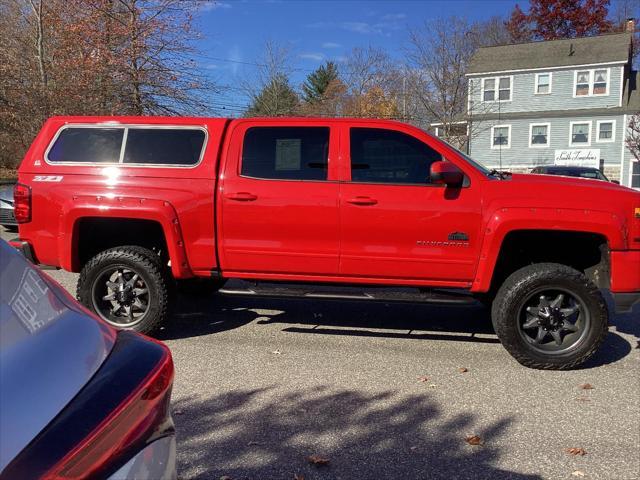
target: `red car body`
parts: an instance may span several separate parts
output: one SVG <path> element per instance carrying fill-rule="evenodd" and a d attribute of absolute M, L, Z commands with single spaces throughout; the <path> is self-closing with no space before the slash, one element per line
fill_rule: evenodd
<path fill-rule="evenodd" d="M 378 120 L 289 118 L 240 120 L 178 117 L 55 117 L 47 121 L 26 155 L 19 169 L 19 183 L 31 187 L 31 220 L 20 225 L 20 240 L 28 244 L 37 262 L 76 272 L 80 270 L 78 222 L 84 218 L 146 219 L 157 223 L 162 229 L 174 278 L 209 277 L 214 271 L 226 278 L 452 287 L 477 292 L 488 292 L 505 237 L 511 232 L 528 230 L 586 232 L 605 237 L 609 251 L 611 292 L 640 292 L 640 193 L 624 187 L 586 180 L 535 175 L 514 175 L 502 181 L 481 172 L 452 147 L 418 128 L 397 122 Z M 72 124 L 201 126 L 207 132 L 206 148 L 200 164 L 186 168 L 115 165 L 51 164 L 44 159 L 46 150 L 61 127 Z M 357 126 L 403 132 L 434 148 L 468 177 L 468 185 L 453 193 L 444 186 L 370 184 L 352 182 L 349 161 L 349 129 Z M 247 128 L 265 126 L 322 126 L 330 129 L 328 181 L 263 180 L 239 175 L 242 143 Z M 463 241 L 449 240 L 454 232 L 465 232 Z"/>

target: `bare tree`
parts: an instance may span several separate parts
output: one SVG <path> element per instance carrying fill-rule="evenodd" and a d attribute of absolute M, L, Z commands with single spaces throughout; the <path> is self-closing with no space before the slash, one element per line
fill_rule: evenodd
<path fill-rule="evenodd" d="M 467 97 L 467 87 L 465 75 L 470 59 L 476 48 L 469 39 L 470 26 L 467 22 L 458 18 L 451 18 L 446 21 L 426 22 L 423 27 L 410 32 L 410 45 L 407 53 L 410 75 L 408 84 L 411 94 L 431 121 L 439 124 L 442 132 L 441 136 L 452 143 L 456 141 L 458 136 L 456 126 L 460 122 L 466 120 Z"/>
<path fill-rule="evenodd" d="M 292 51 L 288 45 L 282 45 L 270 40 L 265 43 L 263 54 L 256 63 L 258 67 L 253 77 L 244 82 L 243 88 L 249 97 L 251 105 L 244 114 L 248 116 L 279 116 L 296 114 L 298 107 L 298 96 L 291 86 L 289 80 L 294 68 L 292 61 Z"/>
<path fill-rule="evenodd" d="M 195 0 L 5 0 L 0 3 L 0 142 L 0 165 L 14 165 L 19 162 L 24 152 L 46 118 L 58 114 L 173 114 L 206 112 L 216 88 L 192 60 L 199 34 L 194 28 L 193 17 L 199 3 Z"/>
<path fill-rule="evenodd" d="M 347 116 L 397 118 L 400 114 L 398 106 L 400 100 L 402 79 L 399 68 L 391 59 L 387 52 L 370 46 L 366 48 L 354 48 L 348 56 L 341 70 L 341 79 L 346 89 L 344 100 L 343 114 Z"/>
<path fill-rule="evenodd" d="M 640 111 L 631 117 L 627 126 L 627 133 L 625 139 L 625 143 L 627 147 L 634 157 L 636 161 L 640 162 Z"/>

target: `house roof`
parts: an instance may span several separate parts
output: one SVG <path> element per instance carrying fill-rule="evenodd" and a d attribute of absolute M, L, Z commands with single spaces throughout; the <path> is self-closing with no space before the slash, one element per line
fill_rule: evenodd
<path fill-rule="evenodd" d="M 631 72 L 626 81 L 623 96 L 623 106 L 625 106 L 625 100 L 626 102 L 626 112 L 633 114 L 640 112 L 640 72 Z"/>
<path fill-rule="evenodd" d="M 487 47 L 482 47 L 478 49 L 472 58 L 468 70 L 468 74 L 477 74 L 493 72 L 579 65 L 588 65 L 602 63 L 627 62 L 629 58 L 629 53 L 632 37 L 631 33 L 618 33 L 598 36 L 535 42 Z"/>

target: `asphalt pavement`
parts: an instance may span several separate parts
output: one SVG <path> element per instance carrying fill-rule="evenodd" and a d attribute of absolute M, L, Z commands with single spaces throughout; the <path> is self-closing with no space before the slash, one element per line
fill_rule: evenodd
<path fill-rule="evenodd" d="M 610 332 L 602 349 L 584 368 L 567 372 L 536 371 L 522 367 L 507 354 L 493 333 L 488 315 L 479 307 L 446 307 L 415 304 L 385 304 L 360 301 L 250 299 L 213 294 L 206 297 L 180 295 L 169 325 L 157 335 L 171 347 L 176 366 L 172 408 L 178 436 L 178 466 L 180 479 L 347 479 L 640 479 L 640 310 L 612 317 Z M 74 293 L 77 275 L 54 270 L 49 274 Z M 2 239 L 16 236 L 2 232 Z"/>

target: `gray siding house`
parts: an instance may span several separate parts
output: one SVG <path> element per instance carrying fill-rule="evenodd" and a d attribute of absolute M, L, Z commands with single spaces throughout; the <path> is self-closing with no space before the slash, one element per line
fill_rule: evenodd
<path fill-rule="evenodd" d="M 491 168 L 502 168 L 517 172 L 528 172 L 536 166 L 556 164 L 600 167 L 609 178 L 631 187 L 640 188 L 640 164 L 633 161 L 624 141 L 630 116 L 640 110 L 640 95 L 638 91 L 638 73 L 633 71 L 631 60 L 632 37 L 630 32 L 593 37 L 548 41 L 480 48 L 473 57 L 468 73 L 468 130 L 469 152 L 473 158 Z"/>

